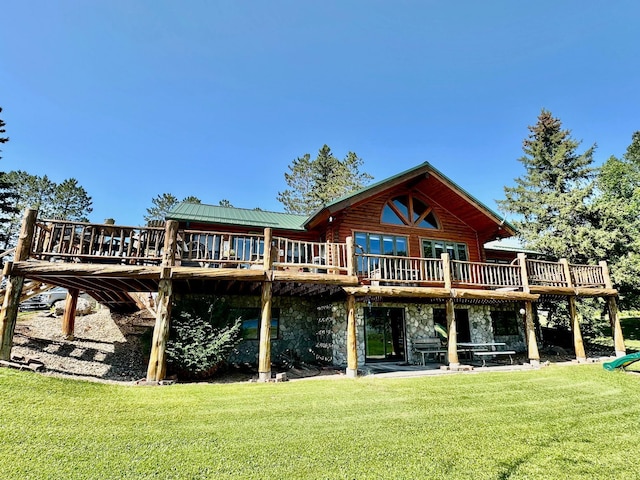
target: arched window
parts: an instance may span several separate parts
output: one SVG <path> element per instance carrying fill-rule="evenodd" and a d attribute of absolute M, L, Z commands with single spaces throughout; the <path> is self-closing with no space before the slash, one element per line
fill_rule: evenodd
<path fill-rule="evenodd" d="M 431 208 L 422 201 L 410 194 L 406 194 L 395 197 L 387 202 L 383 209 L 381 221 L 385 223 L 410 226 L 433 229 L 438 229 L 438 224 L 436 218 Z"/>

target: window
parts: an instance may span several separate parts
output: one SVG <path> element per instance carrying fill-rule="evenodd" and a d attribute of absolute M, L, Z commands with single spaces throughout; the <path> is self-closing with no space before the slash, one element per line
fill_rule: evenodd
<path fill-rule="evenodd" d="M 243 340 L 258 340 L 260 335 L 261 313 L 261 309 L 256 307 L 249 307 L 247 308 L 236 308 L 232 309 L 232 318 L 237 319 L 239 316 L 242 320 L 242 330 L 241 334 Z M 271 339 L 279 339 L 279 309 L 275 308 L 272 311 L 270 335 Z"/>
<path fill-rule="evenodd" d="M 387 202 L 383 209 L 381 222 L 398 225 L 413 226 L 422 228 L 437 229 L 438 227 L 437 221 L 432 209 L 419 199 L 409 194 L 395 197 Z"/>
<path fill-rule="evenodd" d="M 379 234 L 360 232 L 356 232 L 355 237 L 355 242 L 358 246 L 362 247 L 365 253 L 377 255 L 383 255 L 408 256 L 408 244 L 407 237 L 383 234 Z"/>
<path fill-rule="evenodd" d="M 442 253 L 448 253 L 451 260 L 468 261 L 467 245 L 463 243 L 457 243 L 440 240 L 425 240 L 422 241 L 423 253 L 423 258 L 440 258 Z"/>
<path fill-rule="evenodd" d="M 384 234 L 369 233 L 363 232 L 355 232 L 355 244 L 362 248 L 363 253 L 374 255 L 408 256 L 408 241 L 407 237 Z M 366 273 L 379 267 L 379 259 L 375 257 L 370 257 L 364 258 L 358 255 L 358 273 Z"/>
<path fill-rule="evenodd" d="M 500 336 L 513 335 L 519 335 L 517 315 L 515 311 L 490 311 L 494 335 Z"/>

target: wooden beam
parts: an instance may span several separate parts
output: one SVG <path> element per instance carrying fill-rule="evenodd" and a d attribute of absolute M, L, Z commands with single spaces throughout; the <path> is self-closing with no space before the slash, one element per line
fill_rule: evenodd
<path fill-rule="evenodd" d="M 163 260 L 163 267 L 161 271 L 157 298 L 156 317 L 153 334 L 150 357 L 147 373 L 147 381 L 152 382 L 157 382 L 163 380 L 166 375 L 166 344 L 169 336 L 171 309 L 173 297 L 172 271 L 171 267 L 175 265 L 177 250 L 177 243 L 178 221 L 170 220 L 166 222 L 165 231 L 165 238 Z"/>
<path fill-rule="evenodd" d="M 590 287 L 565 287 L 549 286 L 531 285 L 530 290 L 532 294 L 547 295 L 572 296 L 591 297 L 604 297 L 617 296 L 618 292 L 614 289 Z"/>
<path fill-rule="evenodd" d="M 356 306 L 355 295 L 351 294 L 347 296 L 347 363 L 346 376 L 353 378 L 357 377 L 358 366 L 357 349 L 357 341 L 356 318 L 355 310 Z"/>
<path fill-rule="evenodd" d="M 65 301 L 64 313 L 62 320 L 62 334 L 65 339 L 70 340 L 74 340 L 74 332 L 77 302 L 79 294 L 79 289 L 69 289 Z"/>
<path fill-rule="evenodd" d="M 113 265 L 109 264 L 90 264 L 37 261 L 16 261 L 13 266 L 14 274 L 31 277 L 35 275 L 42 278 L 49 277 L 67 276 L 74 277 L 96 277 L 115 278 L 130 277 L 159 279 L 160 274 L 162 267 L 158 266 Z"/>
<path fill-rule="evenodd" d="M 579 317 L 576 304 L 576 297 L 571 295 L 568 299 L 571 327 L 573 334 L 575 355 L 578 362 L 586 362 L 586 354 L 580 326 Z"/>
<path fill-rule="evenodd" d="M 450 290 L 442 288 L 416 287 L 377 286 L 365 286 L 355 287 L 343 287 L 343 290 L 349 294 L 360 296 L 372 295 L 373 296 L 389 296 L 409 298 L 411 297 L 424 298 L 441 298 L 443 299 L 450 298 L 451 294 Z"/>
<path fill-rule="evenodd" d="M 16 324 L 21 293 L 24 283 L 24 276 L 15 274 L 12 269 L 7 285 L 0 315 L 0 360 L 10 361 L 14 333 Z M 22 262 L 28 259 L 35 229 L 35 225 L 37 214 L 37 210 L 31 209 L 27 209 L 24 214 L 19 235 L 14 257 L 17 262 Z"/>
<path fill-rule="evenodd" d="M 483 290 L 477 289 L 451 289 L 451 298 L 481 299 L 510 300 L 517 301 L 535 301 L 539 299 L 539 295 L 530 293 L 514 291 Z"/>
<path fill-rule="evenodd" d="M 619 357 L 626 355 L 626 349 L 618 312 L 617 303 L 615 297 L 607 297 L 607 303 L 613 335 L 615 352 L 616 356 Z"/>
<path fill-rule="evenodd" d="M 150 355 L 147 373 L 147 381 L 152 382 L 157 382 L 163 380 L 166 375 L 166 345 L 169 335 L 172 295 L 172 281 L 169 279 L 162 279 L 159 284 L 158 295 L 156 301 L 156 316 Z"/>
<path fill-rule="evenodd" d="M 525 331 L 528 353 L 529 363 L 534 366 L 538 366 L 540 358 L 535 331 L 533 304 L 531 301 L 525 301 Z"/>
<path fill-rule="evenodd" d="M 270 331 L 272 314 L 271 310 L 272 302 L 272 283 L 267 281 L 263 283 L 263 287 L 261 299 L 261 318 L 259 344 L 259 351 L 258 380 L 264 382 L 270 381 L 271 377 L 271 354 L 270 356 L 271 344 Z"/>
<path fill-rule="evenodd" d="M 444 287 L 446 289 L 451 289 L 452 285 L 451 265 L 450 258 L 449 254 L 445 252 L 441 254 L 441 258 L 443 267 Z"/>
<path fill-rule="evenodd" d="M 459 366 L 459 362 L 457 348 L 457 330 L 454 305 L 453 299 L 448 299 L 446 302 L 446 312 L 448 336 L 448 363 L 450 368 L 455 368 Z"/>
<path fill-rule="evenodd" d="M 298 272 L 283 270 L 277 270 L 272 272 L 271 271 L 273 281 L 293 282 L 318 283 L 336 285 L 357 286 L 359 283 L 358 277 L 354 276 L 335 274 L 319 274 L 308 272 Z"/>

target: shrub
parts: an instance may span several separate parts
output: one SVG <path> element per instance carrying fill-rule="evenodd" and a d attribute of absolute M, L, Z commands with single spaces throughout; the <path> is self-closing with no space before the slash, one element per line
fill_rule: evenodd
<path fill-rule="evenodd" d="M 181 378 L 190 379 L 201 379 L 211 377 L 224 366 L 230 353 L 240 340 L 241 326 L 241 319 L 232 319 L 229 310 L 223 299 L 207 296 L 185 297 L 175 303 L 172 310 L 170 332 L 169 339 L 167 343 L 167 363 L 169 371 L 176 374 Z"/>

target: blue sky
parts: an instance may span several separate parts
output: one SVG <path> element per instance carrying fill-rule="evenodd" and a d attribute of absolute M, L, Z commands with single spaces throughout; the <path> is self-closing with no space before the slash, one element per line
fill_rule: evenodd
<path fill-rule="evenodd" d="M 29 2 L 3 2 L 0 24 L 0 104 L 10 141 L 2 147 L 1 171 L 22 170 L 60 182 L 73 176 L 93 198 L 92 222 L 114 217 L 119 224 L 140 225 L 153 197 L 166 192 L 181 198 L 192 194 L 213 205 L 226 198 L 236 206 L 281 211 L 276 194 L 286 188 L 284 173 L 293 159 L 328 144 L 340 159 L 350 150 L 357 152 L 376 181 L 428 161 L 494 210 L 504 188 L 524 172 L 519 161 L 522 141 L 542 108 L 549 109 L 582 143 L 581 150 L 597 142 L 596 164 L 625 151 L 635 130 L 640 130 L 640 27 L 640 1 L 624 0 L 607 2 L 542 0 L 466 1 L 279 1 L 131 1 L 37 0 Z"/>

